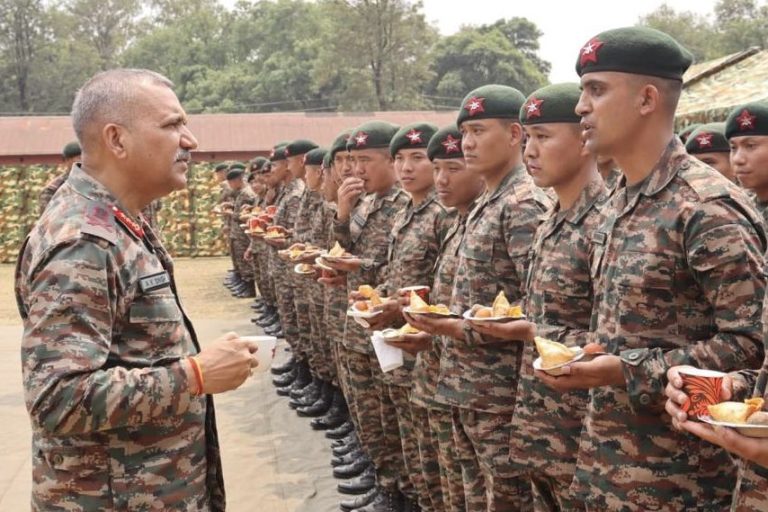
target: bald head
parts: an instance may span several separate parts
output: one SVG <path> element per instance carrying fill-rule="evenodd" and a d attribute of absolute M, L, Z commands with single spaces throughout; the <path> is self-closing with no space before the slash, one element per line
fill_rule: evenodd
<path fill-rule="evenodd" d="M 111 123 L 127 126 L 131 125 L 137 113 L 136 98 L 144 86 L 162 86 L 172 89 L 173 84 L 169 79 L 158 73 L 142 69 L 114 69 L 98 73 L 89 79 L 77 93 L 73 105 L 71 115 L 74 129 L 81 146 L 87 151 L 88 147 L 98 135 L 102 127 Z"/>

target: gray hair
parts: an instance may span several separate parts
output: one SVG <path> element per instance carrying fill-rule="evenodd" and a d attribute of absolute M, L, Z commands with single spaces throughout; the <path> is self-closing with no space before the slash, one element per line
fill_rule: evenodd
<path fill-rule="evenodd" d="M 173 89 L 173 82 L 164 76 L 153 71 L 142 69 L 119 68 L 105 71 L 98 73 L 89 79 L 77 92 L 72 108 L 71 115 L 74 130 L 82 147 L 87 147 L 86 133 L 89 126 L 95 123 L 103 124 L 114 123 L 126 125 L 130 123 L 133 118 L 136 106 L 134 101 L 138 85 L 147 84 L 165 86 Z"/>

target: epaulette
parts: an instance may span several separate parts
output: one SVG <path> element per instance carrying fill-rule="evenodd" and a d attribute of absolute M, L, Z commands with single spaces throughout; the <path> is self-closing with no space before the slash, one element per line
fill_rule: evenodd
<path fill-rule="evenodd" d="M 106 240 L 115 246 L 117 243 L 117 235 L 115 218 L 109 206 L 92 202 L 88 206 L 84 215 L 80 230 L 81 234 L 88 234 Z"/>

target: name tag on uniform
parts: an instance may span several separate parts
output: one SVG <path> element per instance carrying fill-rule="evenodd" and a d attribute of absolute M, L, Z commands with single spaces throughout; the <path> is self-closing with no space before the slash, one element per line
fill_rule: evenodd
<path fill-rule="evenodd" d="M 139 285 L 142 292 L 145 293 L 170 286 L 170 278 L 167 272 L 164 271 L 159 273 L 143 277 L 139 279 Z"/>

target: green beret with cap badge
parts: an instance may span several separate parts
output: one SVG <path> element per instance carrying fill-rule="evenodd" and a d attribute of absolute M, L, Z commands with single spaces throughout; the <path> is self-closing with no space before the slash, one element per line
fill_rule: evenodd
<path fill-rule="evenodd" d="M 285 148 L 285 156 L 288 157 L 302 155 L 318 147 L 318 145 L 311 141 L 303 139 L 299 139 L 288 144 Z"/>
<path fill-rule="evenodd" d="M 462 135 L 456 125 L 450 125 L 440 129 L 433 135 L 428 144 L 427 151 L 428 158 L 432 161 L 438 159 L 461 159 L 464 157 L 461 144 Z"/>
<path fill-rule="evenodd" d="M 520 122 L 524 125 L 529 125 L 551 123 L 580 123 L 581 117 L 574 111 L 581 95 L 580 85 L 576 83 L 562 83 L 546 86 L 535 91 L 528 97 L 520 110 Z"/>
<path fill-rule="evenodd" d="M 768 136 L 768 100 L 762 100 L 751 102 L 733 109 L 726 120 L 725 134 L 728 139 L 735 137 L 750 136 Z"/>
<path fill-rule="evenodd" d="M 81 147 L 79 143 L 75 141 L 66 144 L 62 150 L 62 154 L 63 158 L 67 159 L 76 157 L 81 155 L 82 151 L 81 152 Z"/>
<path fill-rule="evenodd" d="M 324 148 L 315 148 L 306 153 L 304 159 L 304 165 L 321 166 L 325 157 L 328 152 L 328 150 Z"/>
<path fill-rule="evenodd" d="M 390 152 L 393 157 L 402 149 L 409 149 L 426 148 L 431 138 L 436 132 L 438 128 L 433 124 L 422 122 L 410 124 L 401 128 L 392 138 L 389 146 Z"/>
<path fill-rule="evenodd" d="M 384 148 L 388 148 L 393 137 L 397 132 L 399 127 L 393 124 L 382 121 L 369 121 L 355 128 L 352 133 L 347 143 L 347 150 L 351 151 Z"/>
<path fill-rule="evenodd" d="M 725 123 L 720 122 L 718 123 L 709 123 L 700 126 L 691 133 L 685 144 L 685 148 L 689 154 L 715 153 L 718 152 L 730 153 L 730 146 L 725 136 Z"/>
<path fill-rule="evenodd" d="M 457 127 L 467 120 L 482 119 L 518 119 L 520 109 L 525 100 L 524 95 L 516 89 L 508 86 L 492 84 L 479 87 L 472 91 L 464 98 L 457 120 Z"/>

